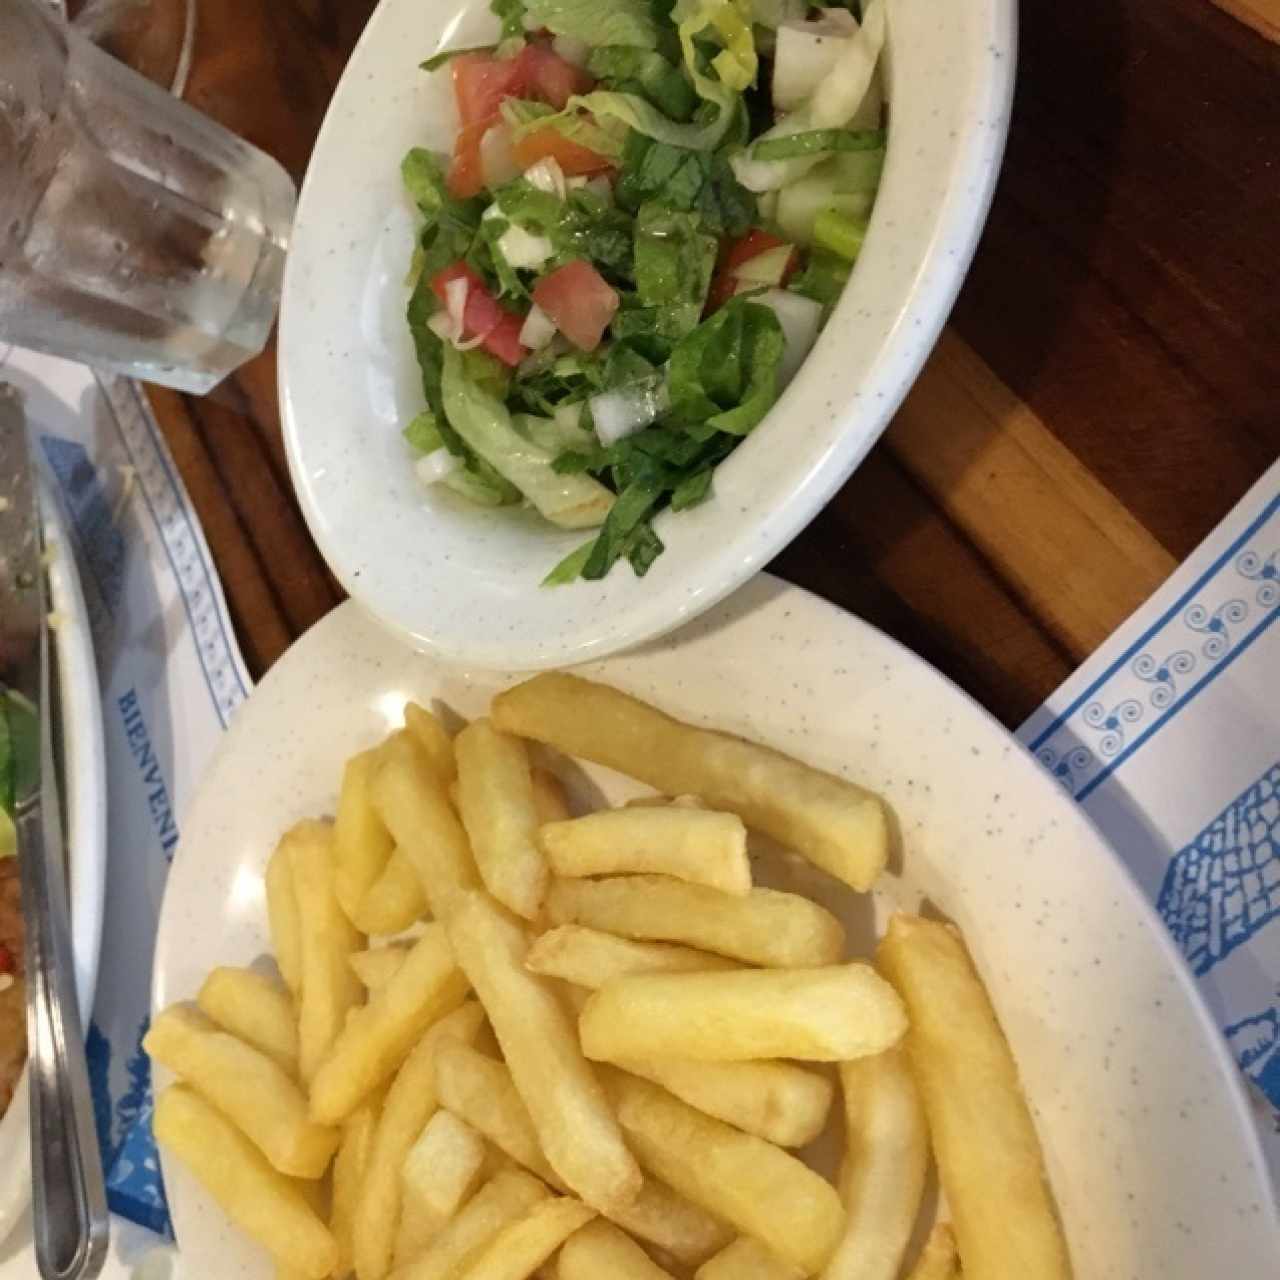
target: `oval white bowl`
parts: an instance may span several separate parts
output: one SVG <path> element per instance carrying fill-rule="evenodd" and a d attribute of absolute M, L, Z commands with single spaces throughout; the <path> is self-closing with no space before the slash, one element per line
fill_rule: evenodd
<path fill-rule="evenodd" d="M 892 115 L 886 166 L 865 247 L 844 295 L 810 357 L 766 420 L 716 473 L 713 499 L 688 513 L 661 516 L 656 525 L 667 549 L 643 580 L 621 564 L 602 582 L 542 589 L 541 579 L 584 535 L 556 530 L 524 511 L 483 511 L 418 483 L 399 431 L 424 402 L 404 315 L 414 223 L 398 177 L 401 157 L 414 144 L 449 150 L 456 125 L 447 76 L 423 73 L 417 64 L 437 49 L 492 40 L 495 23 L 482 0 L 427 5 L 418 0 L 382 0 L 347 66 L 322 128 L 301 195 L 284 284 L 279 365 L 284 432 L 292 475 L 307 521 L 326 560 L 350 595 L 409 642 L 445 660 L 524 670 L 594 659 L 667 631 L 712 605 L 753 574 L 810 521 L 865 456 L 913 381 L 949 312 L 986 215 L 1007 131 L 1015 51 L 1013 0 L 938 5 L 929 0 L 890 0 Z"/>

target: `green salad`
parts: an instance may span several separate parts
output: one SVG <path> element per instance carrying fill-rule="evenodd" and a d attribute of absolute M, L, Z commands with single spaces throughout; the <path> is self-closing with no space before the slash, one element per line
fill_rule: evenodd
<path fill-rule="evenodd" d="M 34 709 L 16 693 L 0 689 L 0 858 L 11 856 L 16 852 L 16 834 L 13 821 L 15 795 L 36 762 L 38 750 L 38 726 Z"/>
<path fill-rule="evenodd" d="M 622 558 L 642 576 L 664 549 L 652 521 L 662 509 L 683 510 L 714 497 L 713 471 L 764 418 L 811 348 L 861 249 L 884 158 L 884 112 L 878 67 L 885 26 L 883 0 L 867 0 L 863 10 L 809 7 L 797 0 L 491 0 L 502 30 L 496 46 L 443 52 L 422 65 L 451 78 L 460 124 L 451 156 L 414 148 L 403 158 L 402 180 L 423 218 L 410 271 L 408 320 L 422 374 L 425 407 L 404 429 L 419 477 L 483 506 L 526 503 L 557 527 L 590 531 L 583 543 L 546 575 L 548 585 L 603 577 Z"/>

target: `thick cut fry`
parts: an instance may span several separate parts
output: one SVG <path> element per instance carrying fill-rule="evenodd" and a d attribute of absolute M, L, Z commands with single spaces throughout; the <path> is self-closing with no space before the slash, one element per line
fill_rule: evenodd
<path fill-rule="evenodd" d="M 746 897 L 736 897 L 664 876 L 638 875 L 594 880 L 554 879 L 545 904 L 552 924 L 576 923 L 628 937 L 681 943 L 753 964 L 777 967 L 799 967 L 832 964 L 842 957 L 845 933 L 837 918 L 803 896 L 756 887 Z"/>
<path fill-rule="evenodd" d="M 320 1280 L 333 1272 L 339 1253 L 328 1229 L 312 1208 L 297 1182 L 277 1172 L 230 1120 L 188 1088 L 178 1085 L 165 1090 L 157 1101 L 153 1119 L 155 1139 L 186 1164 L 237 1225 L 283 1265 L 307 1280 Z"/>
<path fill-rule="evenodd" d="M 469 1045 L 441 1044 L 436 1055 L 436 1080 L 440 1105 L 462 1117 L 506 1155 L 558 1189 L 565 1187 L 542 1152 L 533 1123 L 515 1088 L 505 1064 L 480 1053 Z M 661 1247 L 685 1264 L 695 1265 L 725 1244 L 731 1234 L 708 1214 L 653 1179 L 646 1179 L 636 1199 L 626 1206 L 610 1210 L 608 1216 L 631 1233 Z"/>
<path fill-rule="evenodd" d="M 397 973 L 371 997 L 367 1005 L 354 1009 L 311 1082 L 311 1115 L 320 1123 L 337 1123 L 346 1118 L 376 1088 L 394 1074 L 418 1040 L 433 1023 L 463 1003 L 469 984 L 457 966 L 442 926 L 433 923 L 416 942 Z"/>
<path fill-rule="evenodd" d="M 496 1173 L 443 1229 L 421 1256 L 393 1273 L 392 1280 L 454 1280 L 489 1244 L 503 1228 L 522 1217 L 536 1205 L 548 1199 L 551 1194 L 541 1182 L 521 1171 L 510 1169 Z"/>
<path fill-rule="evenodd" d="M 522 926 L 482 892 L 460 893 L 446 927 L 458 960 L 484 1006 L 507 1061 L 514 1082 L 534 1122 L 543 1152 L 567 1185 L 591 1205 L 610 1210 L 631 1203 L 640 1189 L 643 1176 L 623 1141 L 602 1090 L 579 1047 L 576 1030 L 548 981 L 525 971 L 526 940 Z"/>
<path fill-rule="evenodd" d="M 927 1116 L 941 1182 L 951 1212 L 966 1280 L 1063 1280 L 1071 1274 L 1067 1249 L 1052 1203 L 1038 1137 L 1019 1082 L 1016 1064 L 987 994 L 957 930 L 945 924 L 901 914 L 893 917 L 878 950 L 879 966 L 904 998 L 912 1025 L 905 1042 Z"/>
<path fill-rule="evenodd" d="M 844 1215 L 837 1192 L 815 1172 L 781 1149 L 697 1111 L 651 1083 L 616 1071 L 608 1075 L 610 1092 L 618 1106 L 618 1119 L 636 1156 L 653 1175 L 745 1235 L 753 1236 L 808 1276 L 820 1270 L 834 1250 L 843 1227 Z"/>
<path fill-rule="evenodd" d="M 803 1273 L 778 1257 L 756 1240 L 746 1236 L 740 1236 L 696 1271 L 694 1280 L 803 1280 Z"/>
<path fill-rule="evenodd" d="M 578 925 L 563 925 L 547 931 L 534 940 L 525 959 L 529 971 L 556 978 L 594 990 L 614 978 L 636 973 L 722 971 L 740 969 L 740 963 L 712 953 L 674 944 L 637 941 Z"/>
<path fill-rule="evenodd" d="M 156 1017 L 142 1044 L 152 1059 L 172 1071 L 208 1102 L 226 1115 L 280 1172 L 296 1178 L 318 1178 L 324 1173 L 340 1139 L 338 1130 L 309 1120 L 306 1099 L 294 1079 L 263 1053 L 215 1027 L 203 1015 L 188 1007 L 174 1005 Z"/>
<path fill-rule="evenodd" d="M 447 785 L 456 775 L 456 767 L 452 740 L 438 718 L 430 711 L 418 704 L 410 702 L 404 707 L 405 728 L 422 750 L 437 774 Z"/>
<path fill-rule="evenodd" d="M 301 925 L 294 888 L 290 837 L 287 833 L 278 843 L 267 864 L 264 880 L 269 929 L 275 960 L 286 985 L 296 997 L 301 988 Z"/>
<path fill-rule="evenodd" d="M 957 1280 L 960 1274 L 954 1233 L 949 1223 L 935 1224 L 917 1262 L 907 1280 Z"/>
<path fill-rule="evenodd" d="M 643 1249 L 615 1226 L 597 1218 L 566 1239 L 559 1256 L 558 1280 L 673 1280 L 672 1276 L 650 1259 Z"/>
<path fill-rule="evenodd" d="M 800 1147 L 815 1139 L 825 1126 L 834 1092 L 833 1084 L 823 1075 L 788 1062 L 772 1061 L 734 1062 L 693 1062 L 667 1058 L 651 1058 L 620 1063 L 626 1070 L 662 1086 L 688 1104 L 734 1126 L 783 1147 Z"/>
<path fill-rule="evenodd" d="M 356 922 L 363 897 L 382 873 L 392 853 L 393 841 L 373 807 L 370 792 L 371 780 L 379 764 L 379 750 L 375 748 L 350 757 L 344 768 L 334 827 L 335 876 L 334 888 L 342 908 L 352 922 Z"/>
<path fill-rule="evenodd" d="M 299 1077 L 308 1084 L 346 1022 L 347 1013 L 363 999 L 362 986 L 349 967 L 348 956 L 363 945 L 363 939 L 343 912 L 334 890 L 334 828 L 320 822 L 306 822 L 295 825 L 291 847 L 294 888 L 302 929 L 299 947 L 302 967 L 298 1009 Z"/>
<path fill-rule="evenodd" d="M 401 1171 L 404 1159 L 438 1105 L 435 1084 L 435 1055 L 444 1044 L 474 1038 L 483 1020 L 483 1011 L 473 1000 L 441 1019 L 422 1038 L 400 1068 L 387 1091 L 374 1134 L 357 1203 L 353 1231 L 355 1269 L 359 1280 L 381 1280 L 391 1264 L 401 1203 Z"/>
<path fill-rule="evenodd" d="M 639 974 L 612 980 L 590 997 L 580 1017 L 580 1039 L 587 1058 L 615 1062 L 638 1057 L 669 1057 L 709 1062 L 785 1058 L 819 1061 L 844 1061 L 880 1052 L 897 1042 L 906 1030 L 906 1012 L 894 989 L 868 965 L 858 963 L 809 969 L 753 970 L 723 973 Z"/>
<path fill-rule="evenodd" d="M 840 1073 L 844 1101 L 846 1142 L 839 1189 L 846 1211 L 845 1235 L 823 1274 L 823 1280 L 896 1280 L 920 1209 L 928 1160 L 928 1140 L 923 1110 L 904 1048 L 900 1044 L 884 1053 L 841 1064 Z"/>
<path fill-rule="evenodd" d="M 487 719 L 478 719 L 461 731 L 454 745 L 458 769 L 458 805 L 479 873 L 491 895 L 510 910 L 530 920 L 538 917 L 549 879 L 546 863 L 536 844 L 538 821 L 527 751 L 520 739 L 496 732 Z"/>
<path fill-rule="evenodd" d="M 339 1261 L 334 1274 L 340 1277 L 348 1276 L 354 1265 L 354 1221 L 361 1187 L 363 1183 L 382 1106 L 382 1096 L 376 1095 L 354 1112 L 344 1125 L 340 1143 L 333 1165 L 329 1226 L 338 1248 Z"/>
<path fill-rule="evenodd" d="M 595 1216 L 595 1211 L 580 1201 L 570 1197 L 555 1197 L 538 1203 L 522 1217 L 507 1225 L 459 1275 L 459 1280 L 526 1280 L 572 1234 Z"/>
<path fill-rule="evenodd" d="M 370 993 L 384 987 L 402 966 L 410 950 L 408 944 L 391 944 L 385 946 L 353 952 L 348 957 L 348 964 L 361 983 Z"/>
<path fill-rule="evenodd" d="M 197 1007 L 218 1027 L 264 1053 L 292 1076 L 296 1076 L 298 1065 L 298 1030 L 293 1004 L 288 993 L 274 980 L 253 970 L 222 966 L 210 971 L 197 996 Z"/>
<path fill-rule="evenodd" d="M 572 816 L 564 786 L 558 777 L 546 769 L 535 766 L 530 770 L 534 803 L 539 824 L 568 820 Z"/>
<path fill-rule="evenodd" d="M 478 1184 L 485 1163 L 486 1149 L 483 1137 L 467 1123 L 448 1111 L 439 1109 L 428 1121 L 422 1133 L 407 1155 L 402 1167 L 405 1213 L 411 1211 L 434 1221 L 436 1231 L 452 1217 Z"/>
<path fill-rule="evenodd" d="M 698 794 L 714 808 L 730 811 L 859 891 L 868 890 L 885 866 L 889 845 L 889 823 L 883 802 L 873 793 L 773 750 L 723 733 L 693 727 L 615 689 L 563 673 L 547 673 L 497 695 L 490 712 L 496 727 L 628 774 L 667 794 Z"/>
<path fill-rule="evenodd" d="M 632 873 L 657 873 L 700 884 L 740 897 L 749 893 L 752 885 L 745 827 L 738 815 L 673 806 L 611 809 L 567 821 L 545 824 L 538 831 L 538 842 L 554 875 L 577 877 Z"/>
<path fill-rule="evenodd" d="M 418 753 L 399 751 L 388 753 L 374 779 L 372 791 L 375 807 L 400 849 L 416 871 L 432 915 L 439 921 L 446 918 L 453 897 L 461 890 L 478 887 L 479 881 L 466 833 L 449 802 L 444 785 Z"/>
<path fill-rule="evenodd" d="M 363 896 L 352 919 L 361 932 L 370 935 L 396 934 L 429 915 L 428 902 L 417 871 L 402 850 L 395 848 L 381 873 Z"/>

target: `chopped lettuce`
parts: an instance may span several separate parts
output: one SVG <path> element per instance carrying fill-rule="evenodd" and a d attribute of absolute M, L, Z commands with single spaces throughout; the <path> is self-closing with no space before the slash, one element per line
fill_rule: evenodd
<path fill-rule="evenodd" d="M 820 303 L 828 310 L 833 307 L 841 295 L 850 275 L 850 264 L 834 254 L 817 250 L 809 254 L 804 269 L 789 283 L 790 290 Z"/>
<path fill-rule="evenodd" d="M 630 46 L 604 46 L 592 50 L 586 68 L 609 89 L 636 94 L 645 98 L 675 122 L 687 122 L 697 104 L 698 98 L 691 85 L 678 68 L 657 52 Z"/>
<path fill-rule="evenodd" d="M 718 250 L 717 240 L 702 229 L 700 217 L 692 213 L 675 211 L 655 202 L 641 206 L 635 221 L 635 274 L 638 297 L 643 307 L 658 309 L 661 314 L 660 326 L 664 337 L 679 338 L 697 326 L 705 305 Z"/>
<path fill-rule="evenodd" d="M 752 225 L 757 213 L 755 198 L 737 182 L 726 156 L 721 152 L 692 151 L 653 140 L 634 132 L 629 138 L 622 157 L 620 176 L 615 188 L 615 199 L 622 208 L 635 212 L 647 201 L 658 200 L 675 210 L 698 213 L 707 231 L 717 235 L 740 236 Z"/>
<path fill-rule="evenodd" d="M 524 10 L 536 25 L 545 27 L 556 34 L 579 39 L 592 46 L 617 45 L 654 49 L 658 43 L 658 32 L 649 0 L 524 0 Z"/>
<path fill-rule="evenodd" d="M 515 139 L 549 128 L 573 142 L 607 158 L 616 158 L 622 154 L 626 130 L 595 119 L 579 110 L 582 99 L 573 98 L 563 111 L 558 112 L 546 104 L 524 99 L 508 98 L 501 103 L 500 110 Z"/>
<path fill-rule="evenodd" d="M 869 152 L 883 150 L 885 136 L 883 130 L 867 130 L 821 129 L 758 140 L 747 150 L 750 157 L 757 161 L 773 161 L 818 155 L 823 156 L 837 152 Z"/>

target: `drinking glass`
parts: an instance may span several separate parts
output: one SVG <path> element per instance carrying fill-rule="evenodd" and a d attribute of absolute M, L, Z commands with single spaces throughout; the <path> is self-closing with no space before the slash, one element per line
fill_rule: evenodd
<path fill-rule="evenodd" d="M 204 393 L 264 346 L 277 308 L 295 192 L 292 181 L 274 160 L 107 55 L 36 0 L 0 0 L 0 339 L 195 393 Z"/>

